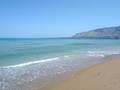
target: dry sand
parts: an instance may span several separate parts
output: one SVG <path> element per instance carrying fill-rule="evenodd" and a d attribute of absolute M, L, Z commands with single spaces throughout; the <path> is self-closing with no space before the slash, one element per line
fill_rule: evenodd
<path fill-rule="evenodd" d="M 59 84 L 55 85 L 51 88 L 47 89 L 50 90 L 120 90 L 120 56 L 116 56 L 114 57 L 106 58 L 110 60 L 109 61 L 105 61 L 104 63 L 96 65 L 86 70 L 84 70 L 76 75 L 71 79 Z"/>

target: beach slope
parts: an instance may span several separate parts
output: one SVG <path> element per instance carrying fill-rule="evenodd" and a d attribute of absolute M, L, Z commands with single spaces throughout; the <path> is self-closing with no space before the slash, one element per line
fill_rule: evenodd
<path fill-rule="evenodd" d="M 120 90 L 120 69 L 119 71 L 120 67 L 120 56 L 115 56 L 117 57 L 110 57 L 106 59 L 110 59 L 109 60 L 104 62 L 104 63 L 96 65 L 88 69 L 81 72 L 75 76 L 70 80 L 64 82 L 58 85 L 53 86 L 51 89 L 49 87 L 49 90 L 116 90 Z"/>

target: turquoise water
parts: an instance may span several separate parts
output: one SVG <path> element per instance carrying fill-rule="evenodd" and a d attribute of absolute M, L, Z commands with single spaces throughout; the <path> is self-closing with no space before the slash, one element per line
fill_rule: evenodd
<path fill-rule="evenodd" d="M 101 62 L 103 61 L 103 57 L 115 54 L 120 54 L 120 40 L 96 39 L 46 39 L 0 39 L 0 90 L 36 90 L 37 86 L 36 85 L 43 90 L 43 87 L 50 85 L 52 81 L 60 79 L 61 81 L 62 75 L 65 79 L 65 76 L 68 77 L 81 70 L 82 69 Z M 39 84 L 35 84 L 38 83 L 39 81 Z"/>
<path fill-rule="evenodd" d="M 112 55 L 112 51 L 117 52 L 115 53 L 119 52 L 120 46 L 120 40 L 101 40 L 97 39 L 97 40 L 82 39 L 78 40 L 70 39 L 0 39 L 0 66 L 4 66 L 15 65 L 29 62 L 34 61 L 42 60 L 50 58 L 53 58 L 66 55 L 71 55 L 86 54 L 91 52 L 95 53 L 100 51 L 104 51 L 105 49 L 109 49 L 111 52 Z M 110 53 L 106 51 L 104 54 Z"/>

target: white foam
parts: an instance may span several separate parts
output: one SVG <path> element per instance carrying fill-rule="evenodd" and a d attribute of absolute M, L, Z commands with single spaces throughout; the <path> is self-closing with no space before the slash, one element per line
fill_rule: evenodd
<path fill-rule="evenodd" d="M 104 57 L 110 55 L 120 54 L 120 53 L 119 49 L 118 51 L 116 50 L 110 51 L 112 50 L 105 50 L 103 51 L 88 51 L 88 55 L 87 53 L 88 56 L 100 57 Z"/>
<path fill-rule="evenodd" d="M 41 60 L 40 60 L 29 62 L 16 65 L 4 66 L 0 68 L 7 68 L 18 67 L 22 67 L 28 65 L 39 63 L 50 62 L 50 61 L 54 61 L 60 58 L 58 57 L 54 57 L 56 58 L 52 58 Z"/>
<path fill-rule="evenodd" d="M 99 57 L 104 57 L 105 55 L 104 54 L 99 52 L 99 53 L 95 51 L 88 51 L 88 55 L 87 53 L 88 56 Z"/>

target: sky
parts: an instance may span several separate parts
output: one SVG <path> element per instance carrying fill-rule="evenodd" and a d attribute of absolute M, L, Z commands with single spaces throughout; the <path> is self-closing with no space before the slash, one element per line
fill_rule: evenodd
<path fill-rule="evenodd" d="M 21 38 L 19 37 L 26 38 L 32 38 L 51 37 L 68 37 L 74 35 L 75 33 L 82 32 L 98 28 L 113 26 L 117 26 L 120 25 L 120 0 L 0 0 L 0 38 Z"/>

